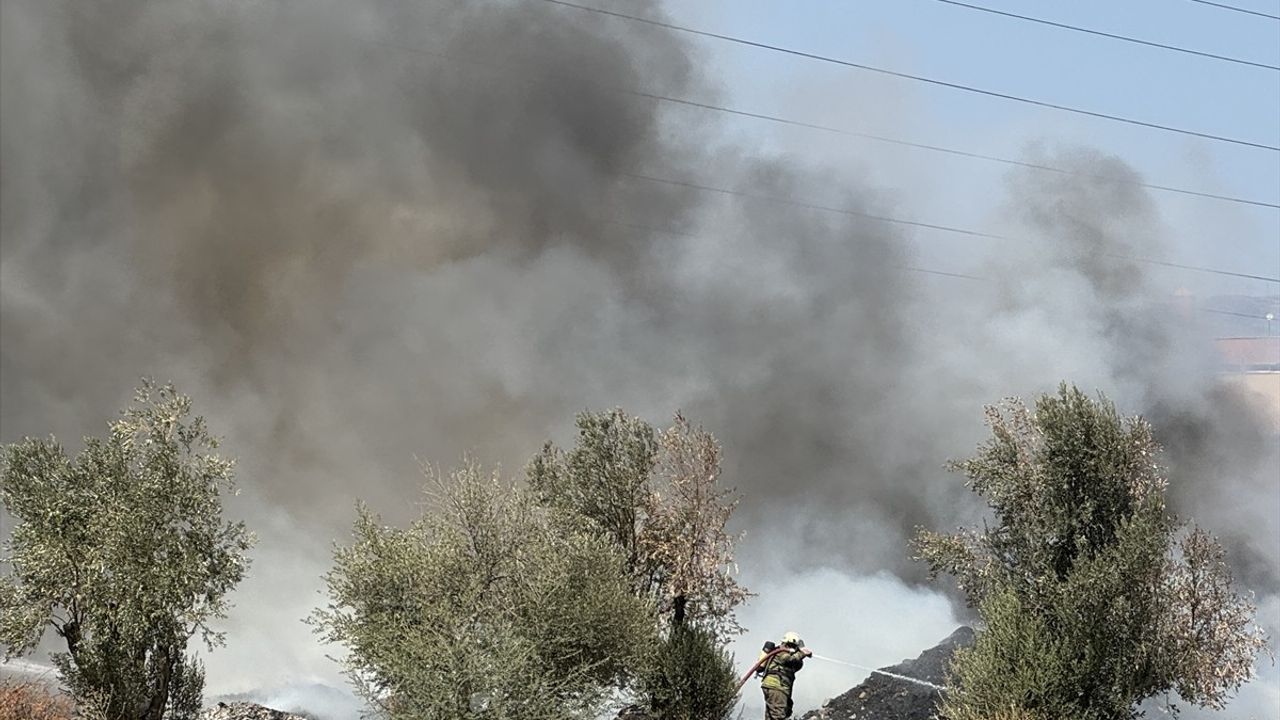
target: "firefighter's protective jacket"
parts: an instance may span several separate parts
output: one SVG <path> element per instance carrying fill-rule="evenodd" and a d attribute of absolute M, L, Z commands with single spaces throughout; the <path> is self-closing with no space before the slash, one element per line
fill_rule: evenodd
<path fill-rule="evenodd" d="M 792 689 L 796 672 L 803 667 L 805 655 L 798 650 L 783 650 L 766 661 L 762 669 L 763 673 L 761 687 L 780 690 L 790 695 Z"/>

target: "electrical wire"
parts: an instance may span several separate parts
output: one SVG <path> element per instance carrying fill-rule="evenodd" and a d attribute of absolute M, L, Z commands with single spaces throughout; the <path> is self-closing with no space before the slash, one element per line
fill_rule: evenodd
<path fill-rule="evenodd" d="M 1212 308 L 1197 308 L 1202 312 L 1221 315 L 1265 321 L 1270 321 L 1275 318 L 1268 318 L 1264 315 L 1256 315 Z"/>
<path fill-rule="evenodd" d="M 970 236 L 994 239 L 1010 239 L 1001 236 L 980 231 L 874 214 L 856 210 L 835 207 L 776 197 L 768 195 L 652 176 L 638 173 L 620 172 L 620 175 L 651 182 L 728 195 L 784 204 L 800 208 L 865 218 L 888 223 L 936 230 Z"/>
<path fill-rule="evenodd" d="M 939 3 L 1005 17 L 1053 27 L 1112 39 L 1201 57 L 1276 71 L 1280 71 L 1280 66 L 1206 52 L 1178 46 L 1165 44 L 1107 32 L 1019 14 L 954 0 L 933 0 Z"/>
<path fill-rule="evenodd" d="M 608 219 L 600 221 L 606 224 L 635 230 L 679 237 L 695 240 L 706 240 L 706 237 L 692 233 Z M 973 281 L 992 282 L 989 278 L 968 274 L 907 265 L 892 264 L 888 267 L 905 271 Z"/>
<path fill-rule="evenodd" d="M 1222 274 L 1268 282 L 1280 282 L 1280 278 L 1267 278 L 1260 275 L 1248 275 L 1194 265 L 1184 265 L 1157 260 L 1151 260 L 1115 254 L 1111 252 L 1103 252 L 1102 257 L 1120 259 L 1169 266 L 1175 268 L 1208 273 Z M 973 275 L 911 265 L 889 265 L 893 268 L 912 273 L 921 273 L 943 277 L 986 283 L 996 282 L 991 278 Z M 704 237 L 694 233 L 634 223 L 624 223 L 619 220 L 602 220 L 603 223 L 637 231 L 664 234 L 675 237 L 684 237 L 693 240 L 708 240 Z M 1198 313 L 1209 313 L 1219 315 L 1233 315 L 1237 318 L 1245 318 L 1270 322 L 1266 315 L 1253 315 L 1245 313 L 1235 313 L 1229 310 L 1218 310 L 1211 307 L 1197 307 Z M 814 205 L 804 205 L 808 208 L 814 208 Z M 1013 240 L 1001 237 L 1000 240 Z"/>
<path fill-rule="evenodd" d="M 873 214 L 846 208 L 840 208 L 770 195 L 636 173 L 620 172 L 623 176 L 645 181 L 786 205 L 811 210 L 865 218 L 893 224 L 924 228 L 968 236 L 1008 241 L 1026 241 L 1024 239 L 953 226 Z M 1097 253 L 1103 257 L 1117 259 L 1190 271 L 1259 281 L 1280 285 L 1280 278 L 1233 271 L 1116 253 Z"/>
<path fill-rule="evenodd" d="M 664 184 L 702 191 L 784 204 L 805 209 L 866 218 L 887 223 L 935 230 L 968 236 L 1002 240 L 1017 240 L 1019 239 L 965 228 L 881 215 L 845 208 L 840 208 L 745 191 L 631 172 L 621 171 L 620 175 L 644 181 Z M 1280 284 L 1280 278 L 1264 276 L 1148 258 L 1136 257 L 1113 253 L 1101 253 L 1101 256 L 1192 271 Z M 928 269 L 907 267 L 902 269 L 974 280 L 983 280 L 979 277 Z M 441 56 L 452 61 L 465 62 L 451 56 L 424 50 L 418 50 L 422 53 Z M 634 228 L 676 234 L 686 234 L 634 225 L 626 225 Z M 626 93 L 647 95 L 642 93 Z M 558 0 L 544 0 L 554 2 Z"/>
<path fill-rule="evenodd" d="M 1212 2 L 1208 0 L 1189 0 L 1192 2 L 1236 12 L 1257 16 L 1274 20 L 1280 20 L 1280 15 L 1274 15 L 1217 2 Z"/>
<path fill-rule="evenodd" d="M 890 76 L 1030 105 L 1174 133 L 1280 153 L 1280 146 L 1225 136 L 1079 108 L 922 76 L 799 50 L 702 30 L 605 9 L 586 6 L 563 0 L 538 0 L 546 3 L 577 10 L 594 13 L 718 40 Z"/>
<path fill-rule="evenodd" d="M 637 90 L 607 87 L 596 83 L 597 87 L 603 90 L 661 102 L 796 127 L 803 128 L 972 159 L 1060 174 L 1122 183 L 1159 191 L 1212 200 L 1280 210 L 1280 203 L 1213 193 L 1166 185 L 1131 180 L 1124 178 L 1081 172 L 1059 167 L 970 151 L 841 128 L 772 115 L 747 111 L 720 105 Z M 425 49 L 378 41 L 378 45 L 399 51 L 444 59 L 456 64 L 502 70 L 510 69 L 498 63 L 480 61 Z"/>
<path fill-rule="evenodd" d="M 1280 209 L 1279 203 L 1205 192 L 1171 186 L 1136 181 L 1091 173 L 1085 173 L 1047 165 L 941 146 L 850 130 L 758 113 L 639 91 L 624 91 L 630 94 L 664 102 L 709 110 L 781 124 L 811 129 L 880 142 L 997 163 L 1055 173 L 1128 184 L 1158 191 L 1208 199 L 1275 209 Z"/>

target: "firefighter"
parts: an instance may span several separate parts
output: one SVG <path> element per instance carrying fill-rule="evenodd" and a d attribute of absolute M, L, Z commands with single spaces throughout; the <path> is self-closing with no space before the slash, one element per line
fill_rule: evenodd
<path fill-rule="evenodd" d="M 773 654 L 763 661 L 758 672 L 762 677 L 761 685 L 765 702 L 765 720 L 782 720 L 791 717 L 793 708 L 792 693 L 796 672 L 803 667 L 804 659 L 812 656 L 812 651 L 806 648 L 796 632 L 786 632 L 783 637 L 781 646 L 774 646 L 770 643 L 766 644 L 765 656 Z"/>

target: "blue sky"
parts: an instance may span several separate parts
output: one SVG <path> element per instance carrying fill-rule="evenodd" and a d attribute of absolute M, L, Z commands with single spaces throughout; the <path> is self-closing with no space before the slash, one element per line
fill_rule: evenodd
<path fill-rule="evenodd" d="M 1280 73 L 1047 27 L 925 0 L 818 0 L 758 2 L 699 0 L 670 4 L 675 23 L 1025 97 L 1272 145 L 1280 145 Z M 1125 159 L 1149 182 L 1275 202 L 1280 201 L 1280 153 L 1063 113 L 699 37 L 711 76 L 724 87 L 723 104 L 746 110 L 1007 157 L 1022 157 L 1029 145 L 1093 147 Z M 736 137 L 767 152 L 795 155 L 797 162 L 862 165 L 868 182 L 897 194 L 899 215 L 953 225 L 989 227 L 1002 199 L 1009 167 L 751 120 L 729 118 Z M 1280 22 L 1180 0 L 1054 3 L 1041 1 L 973 0 L 977 4 L 1064 23 L 1271 64 L 1280 64 Z M 1163 259 L 1273 276 L 1280 274 L 1280 211 L 1154 192 L 1167 243 Z M 1275 285 L 1163 270 L 1156 280 L 1202 293 L 1273 294 Z M 964 269 L 964 257 L 939 254 L 936 237 L 917 234 L 917 251 L 943 269 Z M 1280 14 L 1280 3 L 1269 0 L 1240 0 L 1240 5 Z M 626 2 L 607 5 L 622 12 L 637 10 Z"/>

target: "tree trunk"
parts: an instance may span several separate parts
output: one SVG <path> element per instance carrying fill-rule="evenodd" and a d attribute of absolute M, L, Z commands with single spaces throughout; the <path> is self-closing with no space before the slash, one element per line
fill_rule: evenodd
<path fill-rule="evenodd" d="M 158 673 L 149 703 L 142 720 L 162 720 L 169 696 L 169 688 L 176 657 L 172 649 L 168 644 L 160 643 L 154 652 L 153 659 L 158 667 Z"/>

